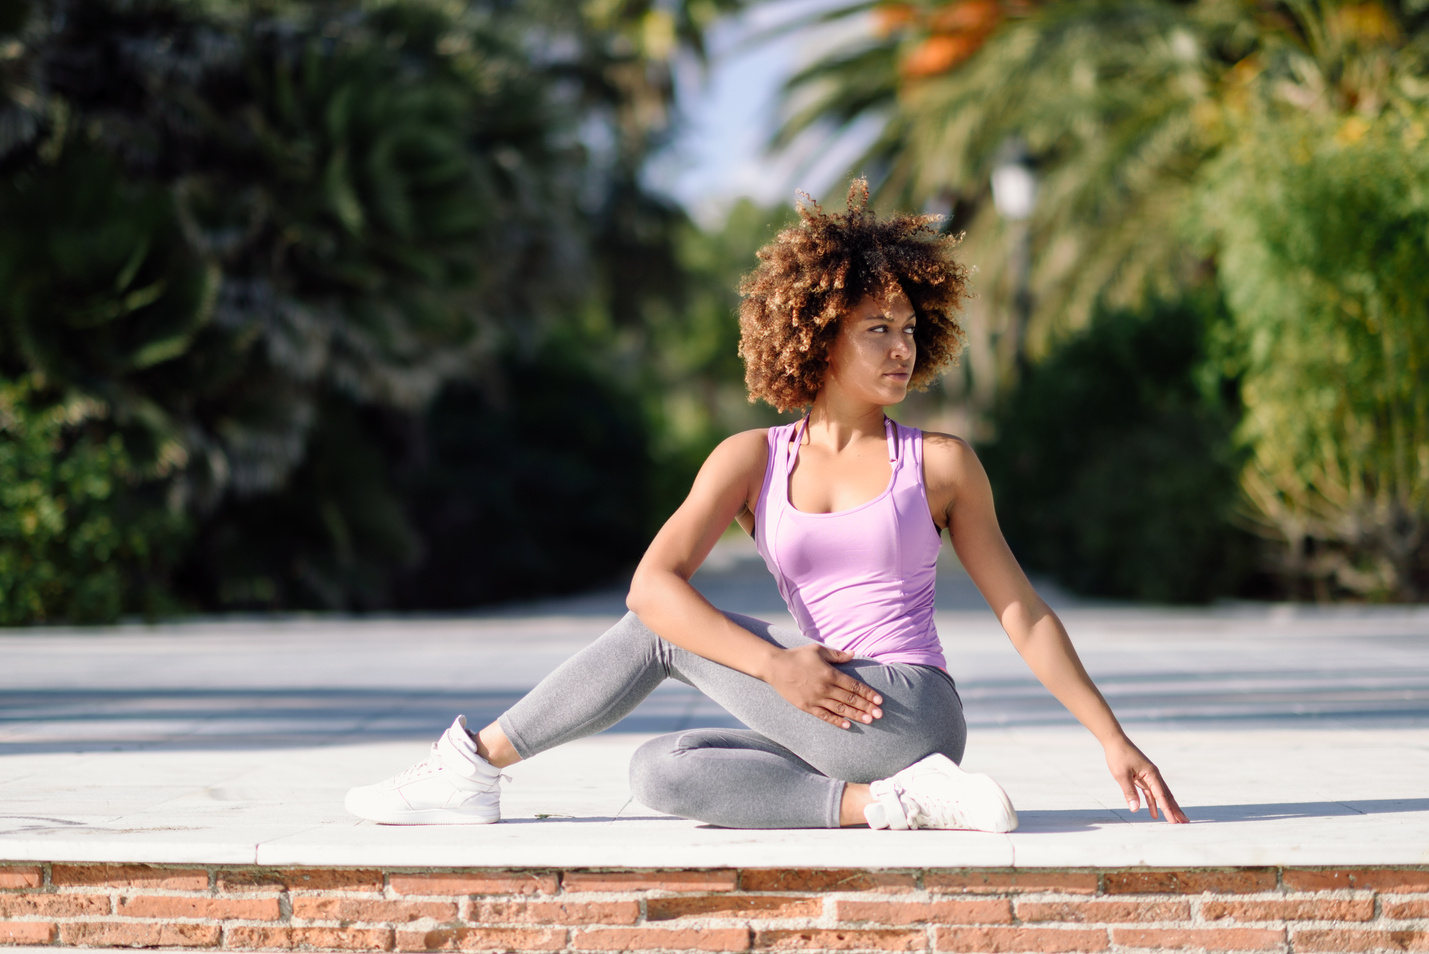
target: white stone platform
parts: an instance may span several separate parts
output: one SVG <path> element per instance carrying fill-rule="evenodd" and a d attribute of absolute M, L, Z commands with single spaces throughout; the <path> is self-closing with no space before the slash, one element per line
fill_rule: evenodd
<path fill-rule="evenodd" d="M 1173 827 L 1128 813 L 1093 741 L 1033 680 L 960 570 L 950 565 L 941 576 L 938 624 L 971 728 L 965 765 L 998 777 L 1019 809 L 1023 826 L 1015 833 L 723 830 L 658 815 L 631 800 L 625 775 L 629 753 L 651 735 L 690 726 L 734 724 L 727 715 L 684 685 L 669 683 L 615 729 L 512 768 L 500 826 L 398 829 L 357 822 L 340 807 L 345 789 L 390 775 L 417 760 L 458 711 L 482 725 L 609 624 L 623 609 L 616 591 L 456 618 L 295 618 L 209 621 L 90 630 L 0 630 L 0 860 L 376 866 L 640 866 L 1037 867 L 1429 864 L 1429 608 L 1327 608 L 1251 605 L 1165 610 L 1086 604 L 1051 594 L 1094 677 L 1137 742 L 1156 760 L 1195 824 Z M 768 618 L 784 617 L 775 590 L 746 547 L 724 543 L 696 582 L 720 606 Z"/>

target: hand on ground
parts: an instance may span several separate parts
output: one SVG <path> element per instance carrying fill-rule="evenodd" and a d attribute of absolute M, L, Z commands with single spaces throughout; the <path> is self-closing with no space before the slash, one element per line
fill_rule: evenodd
<path fill-rule="evenodd" d="M 1164 816 L 1166 821 L 1172 823 L 1186 823 L 1190 821 L 1180 808 L 1157 768 L 1135 745 L 1126 739 L 1106 747 L 1106 758 L 1109 770 L 1123 792 L 1130 811 L 1137 812 L 1143 796 L 1153 818 Z"/>
<path fill-rule="evenodd" d="M 882 716 L 880 695 L 866 685 L 834 668 L 834 665 L 849 662 L 854 658 L 853 654 L 816 644 L 810 644 L 778 653 L 765 680 L 785 699 L 798 708 L 840 728 L 849 728 L 852 720 L 867 724 Z"/>

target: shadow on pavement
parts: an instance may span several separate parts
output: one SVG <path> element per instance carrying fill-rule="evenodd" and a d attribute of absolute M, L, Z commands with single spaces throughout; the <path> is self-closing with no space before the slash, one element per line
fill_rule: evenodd
<path fill-rule="evenodd" d="M 1385 799 L 1350 799 L 1343 801 L 1329 801 L 1185 807 L 1184 809 L 1193 821 L 1261 821 L 1279 819 L 1325 818 L 1358 814 L 1369 815 L 1413 813 L 1429 811 L 1429 798 Z"/>
<path fill-rule="evenodd" d="M 59 752 L 265 749 L 434 739 L 460 711 L 476 727 L 490 722 L 522 696 L 524 688 L 473 690 L 413 687 L 278 688 L 218 687 L 204 688 L 65 688 L 0 690 L 0 755 Z M 1429 674 L 1404 670 L 1368 669 L 1334 672 L 1308 670 L 1147 673 L 1101 676 L 1099 684 L 1123 723 L 1145 726 L 1235 729 L 1423 726 L 1429 723 Z M 1029 676 L 1020 680 L 970 680 L 959 683 L 966 718 L 971 728 L 1074 726 L 1071 716 Z M 610 731 L 634 733 L 666 732 L 695 727 L 739 727 L 738 721 L 675 682 L 671 691 L 658 691 Z"/>

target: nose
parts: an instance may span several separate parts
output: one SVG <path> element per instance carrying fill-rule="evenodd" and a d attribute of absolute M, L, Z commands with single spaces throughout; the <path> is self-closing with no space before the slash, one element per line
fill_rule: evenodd
<path fill-rule="evenodd" d="M 899 357 L 907 357 L 912 355 L 914 346 L 914 342 L 911 335 L 905 334 L 899 334 L 894 337 L 894 341 L 891 350 L 892 355 Z"/>

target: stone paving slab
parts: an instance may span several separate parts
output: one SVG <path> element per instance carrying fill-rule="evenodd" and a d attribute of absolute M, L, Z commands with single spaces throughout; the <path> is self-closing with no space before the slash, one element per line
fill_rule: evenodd
<path fill-rule="evenodd" d="M 507 866 L 778 866 L 1008 867 L 1429 864 L 1429 609 L 1231 605 L 1202 610 L 1136 608 L 1080 603 L 1052 593 L 1085 662 L 1134 738 L 1160 765 L 1195 824 L 1172 827 L 1129 814 L 1105 771 L 1099 747 L 1032 678 L 963 574 L 952 564 L 940 576 L 939 630 L 971 724 L 966 766 L 998 777 L 1019 809 L 1023 826 L 1015 833 L 724 830 L 659 815 L 631 800 L 625 770 L 631 752 L 652 735 L 698 725 L 736 725 L 730 717 L 686 686 L 668 683 L 615 729 L 514 767 L 503 800 L 503 825 L 400 829 L 356 821 L 341 810 L 342 792 L 411 765 L 459 710 L 481 725 L 609 624 L 623 608 L 617 590 L 504 609 L 457 619 L 234 619 L 90 630 L 0 630 L 0 860 L 294 865 Z M 769 579 L 744 546 L 724 544 L 695 582 L 720 606 L 769 618 L 785 616 Z"/>

